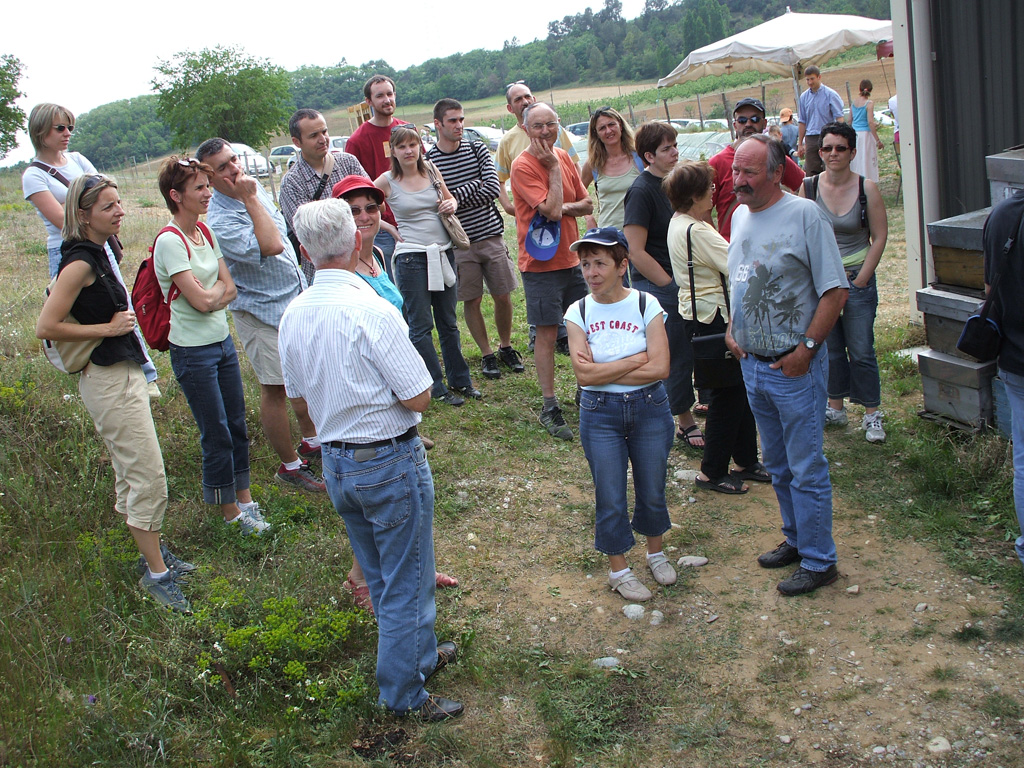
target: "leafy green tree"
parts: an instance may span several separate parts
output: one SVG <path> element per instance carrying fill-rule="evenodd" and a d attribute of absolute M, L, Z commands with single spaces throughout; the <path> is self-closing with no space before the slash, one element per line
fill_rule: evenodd
<path fill-rule="evenodd" d="M 105 104 L 78 116 L 72 143 L 72 148 L 83 153 L 101 170 L 111 171 L 135 159 L 140 162 L 147 157 L 159 157 L 173 151 L 176 147 L 170 130 L 157 116 L 158 97 L 154 95 L 145 95 L 140 97 Z"/>
<path fill-rule="evenodd" d="M 23 110 L 15 104 L 16 100 L 24 95 L 18 88 L 18 82 L 21 76 L 22 64 L 19 59 L 10 54 L 0 55 L 0 160 L 17 146 L 16 133 L 24 126 L 25 114 Z"/>
<path fill-rule="evenodd" d="M 183 146 L 191 146 L 213 136 L 217 136 L 258 147 L 265 146 L 270 137 L 279 133 L 291 114 L 293 102 L 289 89 L 290 78 L 287 72 L 266 60 L 256 59 L 238 48 L 218 46 L 212 49 L 206 48 L 197 53 L 187 51 L 179 53 L 169 60 L 160 60 L 155 68 L 158 74 L 151 83 L 159 97 L 158 114 L 173 130 L 176 140 Z"/>

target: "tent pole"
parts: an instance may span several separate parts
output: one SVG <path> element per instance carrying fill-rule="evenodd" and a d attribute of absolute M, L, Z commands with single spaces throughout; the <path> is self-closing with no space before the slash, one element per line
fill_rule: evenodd
<path fill-rule="evenodd" d="M 698 111 L 700 122 L 701 131 L 705 130 L 704 129 L 704 116 L 700 99 L 700 95 L 699 92 L 696 96 Z"/>
<path fill-rule="evenodd" d="M 798 114 L 799 112 L 799 99 L 800 95 L 799 76 L 797 69 L 797 65 L 791 67 L 793 75 L 793 82 L 795 101 L 795 107 Z"/>

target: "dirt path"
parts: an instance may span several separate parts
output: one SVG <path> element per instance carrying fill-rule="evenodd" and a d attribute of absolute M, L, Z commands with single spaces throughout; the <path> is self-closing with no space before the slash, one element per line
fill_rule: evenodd
<path fill-rule="evenodd" d="M 694 707 L 727 706 L 730 737 L 722 742 L 737 760 L 759 753 L 768 765 L 818 764 L 844 766 L 883 762 L 893 765 L 1020 765 L 1021 715 L 1000 718 L 1000 691 L 1016 694 L 1024 683 L 1024 652 L 1020 647 L 956 641 L 954 634 L 974 625 L 993 627 L 1003 608 L 1000 591 L 955 575 L 929 550 L 909 540 L 891 541 L 880 531 L 885 521 L 849 507 L 841 496 L 835 500 L 835 528 L 841 579 L 810 598 L 785 599 L 774 588 L 788 572 L 759 569 L 755 557 L 780 542 L 777 506 L 771 486 L 754 484 L 747 497 L 727 497 L 693 489 L 691 478 L 698 462 L 676 451 L 669 471 L 673 530 L 665 539 L 672 560 L 687 553 L 711 558 L 707 567 L 680 570 L 680 584 L 658 590 L 639 621 L 624 617 L 624 601 L 606 587 L 605 561 L 593 552 L 589 488 L 583 483 L 506 477 L 513 514 L 491 531 L 473 531 L 474 523 L 446 538 L 468 549 L 464 565 L 490 585 L 465 597 L 464 608 L 486 614 L 491 632 L 551 653 L 618 658 L 623 668 L 642 674 L 695 674 Z M 506 704 L 508 726 L 522 728 L 529 717 Z M 667 765 L 705 765 L 684 749 Z M 666 725 L 652 725 L 652 743 L 667 738 Z M 514 499 L 550 499 L 543 509 Z M 663 623 L 651 625 L 652 611 L 664 614 Z M 642 569 L 639 546 L 629 556 Z M 661 720 L 678 720 L 667 710 Z M 851 428 L 848 439 L 863 439 Z M 641 580 L 654 584 L 645 570 Z"/>

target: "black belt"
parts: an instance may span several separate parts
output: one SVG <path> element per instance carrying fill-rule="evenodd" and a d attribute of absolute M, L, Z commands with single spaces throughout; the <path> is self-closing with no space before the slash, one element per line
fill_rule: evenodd
<path fill-rule="evenodd" d="M 418 431 L 416 426 L 414 425 L 401 435 L 391 438 L 374 441 L 367 443 L 360 443 L 341 441 L 330 441 L 326 444 L 332 448 L 342 450 L 371 449 L 390 445 L 394 442 L 406 442 L 418 436 Z"/>
<path fill-rule="evenodd" d="M 754 358 L 763 362 L 772 363 L 778 362 L 783 357 L 793 352 L 796 348 L 796 346 L 772 356 L 767 356 L 751 353 Z"/>

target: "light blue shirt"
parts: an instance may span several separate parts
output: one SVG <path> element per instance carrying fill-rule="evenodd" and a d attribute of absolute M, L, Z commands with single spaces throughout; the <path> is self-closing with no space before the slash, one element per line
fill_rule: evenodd
<path fill-rule="evenodd" d="M 805 135 L 818 135 L 826 124 L 844 116 L 843 103 L 841 98 L 837 92 L 822 83 L 816 92 L 809 89 L 801 94 L 799 100 L 799 122 L 805 124 Z"/>
<path fill-rule="evenodd" d="M 249 312 L 262 322 L 277 328 L 287 305 L 307 287 L 288 237 L 284 218 L 274 205 L 271 196 L 259 185 L 257 193 L 260 201 L 273 219 L 284 243 L 284 252 L 271 256 L 264 256 L 261 252 L 252 221 L 243 202 L 214 191 L 207 214 L 207 223 L 215 235 L 238 292 L 237 298 L 230 305 L 231 310 Z"/>

